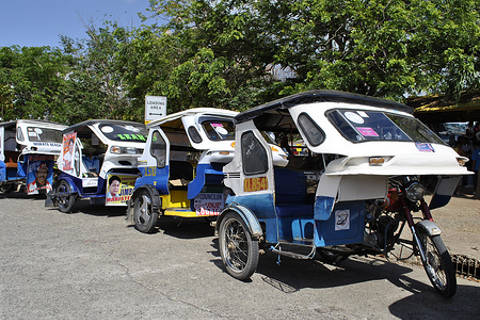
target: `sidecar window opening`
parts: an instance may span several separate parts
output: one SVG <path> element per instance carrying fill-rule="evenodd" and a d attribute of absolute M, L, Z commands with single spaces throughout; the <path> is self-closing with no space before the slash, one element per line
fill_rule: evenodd
<path fill-rule="evenodd" d="M 215 141 L 234 140 L 235 132 L 235 128 L 232 120 L 222 119 L 209 119 L 201 121 L 201 124 L 207 136 L 211 141 Z"/>
<path fill-rule="evenodd" d="M 387 113 L 386 115 L 399 127 L 410 137 L 413 141 L 423 143 L 434 143 L 446 145 L 441 138 L 440 138 L 432 131 L 425 125 L 417 119 L 409 117 L 401 116 L 394 114 Z"/>
<path fill-rule="evenodd" d="M 258 139 L 254 135 L 253 131 L 248 131 L 243 133 L 241 137 L 241 141 L 242 159 L 243 171 L 245 175 L 254 175 L 266 173 L 268 170 L 268 156 L 266 151 L 263 146 Z"/>
<path fill-rule="evenodd" d="M 61 131 L 59 130 L 48 128 L 33 127 L 29 126 L 28 128 L 27 126 L 27 132 L 28 140 L 31 142 L 53 142 L 60 143 L 62 142 L 62 138 L 63 136 Z"/>
<path fill-rule="evenodd" d="M 16 131 L 16 138 L 19 142 L 23 142 L 24 140 L 24 136 L 22 130 L 21 126 L 20 128 L 19 126 Z M 5 132 L 7 132 L 6 130 L 5 128 Z"/>
<path fill-rule="evenodd" d="M 298 123 L 304 135 L 312 146 L 318 146 L 323 142 L 325 138 L 325 134 L 321 128 L 315 123 L 307 113 L 301 113 L 298 117 Z"/>
<path fill-rule="evenodd" d="M 130 142 L 146 142 L 147 133 L 146 129 L 143 125 L 139 124 L 135 124 L 127 123 L 124 124 L 120 123 L 103 123 L 99 125 L 99 129 L 106 138 L 113 141 Z"/>
<path fill-rule="evenodd" d="M 104 161 L 105 156 L 108 146 L 101 142 L 97 135 L 87 126 L 77 128 L 77 137 L 80 141 L 82 146 L 82 161 L 85 168 L 88 172 L 93 173 L 98 175 L 100 173 L 100 169 Z"/>
<path fill-rule="evenodd" d="M 156 159 L 157 163 L 157 167 L 161 168 L 165 167 L 166 161 L 166 143 L 163 138 L 160 134 L 159 131 L 155 130 L 152 136 L 152 140 L 150 148 L 150 154 Z"/>
<path fill-rule="evenodd" d="M 5 127 L 4 132 L 4 141 L 3 148 L 4 146 L 4 151 L 10 151 L 14 152 L 17 151 L 17 143 L 19 131 L 23 138 L 23 135 L 20 128 L 17 129 L 17 133 L 16 134 L 15 131 L 15 126 L 9 128 Z M 17 141 L 15 136 L 17 134 Z M 19 141 L 23 141 L 23 139 Z M 16 157 L 15 160 L 16 162 Z"/>
<path fill-rule="evenodd" d="M 202 141 L 202 139 L 198 131 L 194 126 L 190 126 L 188 129 L 188 133 L 191 139 L 194 143 L 201 143 Z"/>
<path fill-rule="evenodd" d="M 376 141 L 413 141 L 410 137 L 388 117 L 386 113 L 375 111 L 367 111 L 347 109 L 342 109 L 340 110 L 334 110 L 327 112 L 327 116 L 341 134 L 347 139 L 353 142 Z"/>

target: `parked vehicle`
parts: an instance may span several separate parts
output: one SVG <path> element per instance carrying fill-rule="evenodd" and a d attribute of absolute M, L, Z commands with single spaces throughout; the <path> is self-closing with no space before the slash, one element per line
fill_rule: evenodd
<path fill-rule="evenodd" d="M 390 101 L 337 91 L 310 91 L 270 102 L 239 114 L 235 118 L 235 150 L 233 160 L 222 168 L 225 174 L 224 184 L 229 190 L 225 208 L 218 218 L 219 252 L 228 273 L 241 280 L 249 278 L 255 271 L 258 263 L 259 249 L 269 250 L 277 255 L 303 259 L 319 259 L 333 263 L 355 254 L 382 254 L 388 256 L 396 245 L 408 246 L 413 254 L 419 255 L 432 284 L 439 293 L 448 297 L 456 292 L 455 271 L 448 252 L 441 238 L 441 231 L 432 218 L 430 210 L 447 204 L 461 176 L 469 173 L 464 166 L 467 159 L 459 155 L 423 124 L 412 116 L 410 107 Z M 282 164 L 273 162 L 272 151 L 265 132 L 272 132 L 282 148 L 288 151 L 288 163 Z M 428 206 L 424 199 L 425 188 L 420 180 L 423 176 L 438 177 L 434 196 Z M 405 240 L 399 237 L 406 224 L 414 240 Z M 422 212 L 419 218 L 412 216 L 417 212 Z M 303 141 L 304 147 L 298 147 L 299 141 Z"/>
<path fill-rule="evenodd" d="M 167 216 L 184 219 L 215 219 L 223 208 L 224 204 L 224 198 L 222 181 L 223 175 L 222 166 L 232 160 L 234 132 L 233 118 L 238 112 L 219 109 L 207 108 L 197 108 L 172 114 L 147 124 L 149 131 L 145 149 L 139 160 L 138 168 L 141 173 L 135 184 L 135 188 L 127 212 L 127 218 L 139 231 L 147 233 L 152 231 L 156 225 L 159 217 Z"/>
<path fill-rule="evenodd" d="M 104 204 L 108 206 L 126 206 L 131 196 L 135 181 L 139 175 L 137 167 L 137 160 L 142 153 L 146 139 L 145 125 L 135 122 L 111 120 L 88 120 L 69 127 L 63 130 L 63 136 L 62 151 L 57 162 L 58 168 L 60 172 L 55 182 L 54 191 L 48 194 L 46 207 L 57 206 L 61 212 L 71 212 L 77 199 L 89 198 L 94 204 Z"/>
<path fill-rule="evenodd" d="M 26 185 L 25 190 L 27 194 L 45 194 L 51 190 L 52 186 L 54 161 L 61 151 L 61 132 L 66 126 L 46 121 L 32 120 L 18 120 L 0 123 L 0 192 L 6 193 L 18 188 L 19 185 Z"/>

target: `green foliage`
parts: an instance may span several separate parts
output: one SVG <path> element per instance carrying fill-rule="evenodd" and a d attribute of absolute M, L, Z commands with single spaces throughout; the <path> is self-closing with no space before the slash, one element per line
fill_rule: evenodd
<path fill-rule="evenodd" d="M 335 89 L 401 100 L 407 95 L 428 94 L 446 94 L 456 97 L 461 93 L 480 89 L 480 2 L 476 0 L 293 0 L 289 1 L 213 0 L 150 0 L 150 7 L 140 15 L 146 24 L 134 29 L 126 29 L 107 21 L 100 27 L 88 26 L 86 39 L 77 41 L 62 36 L 62 50 L 54 48 L 0 48 L 0 115 L 3 119 L 24 118 L 41 118 L 67 123 L 72 123 L 91 118 L 110 118 L 143 121 L 145 95 L 167 95 L 169 113 L 193 107 L 214 107 L 243 110 L 281 96 L 311 89 Z M 159 26 L 156 19 L 167 21 Z"/>
<path fill-rule="evenodd" d="M 32 118 L 45 119 L 50 117 L 52 108 L 58 103 L 57 98 L 64 81 L 63 77 L 66 71 L 70 59 L 62 54 L 59 49 L 52 49 L 48 47 L 38 47 L 26 48 L 13 47 L 9 48 L 5 47 L 0 49 L 0 100 L 2 105 L 0 117 L 5 120 L 19 118 Z"/>

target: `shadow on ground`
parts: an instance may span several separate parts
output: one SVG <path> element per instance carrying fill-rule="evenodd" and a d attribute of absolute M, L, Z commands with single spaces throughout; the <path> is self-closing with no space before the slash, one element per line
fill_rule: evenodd
<path fill-rule="evenodd" d="M 210 237 L 214 235 L 214 228 L 210 226 L 210 221 L 190 221 L 186 219 L 180 220 L 172 219 L 163 217 L 158 224 L 158 228 L 165 234 L 171 236 L 181 239 L 194 239 L 199 238 Z"/>
<path fill-rule="evenodd" d="M 388 307 L 391 314 L 402 319 L 433 319 L 456 318 L 460 315 L 470 318 L 478 317 L 480 310 L 480 305 L 465 305 L 466 297 L 469 297 L 470 301 L 480 301 L 480 288 L 466 285 L 458 285 L 457 293 L 452 299 L 446 299 L 439 295 L 430 284 L 426 275 L 422 275 L 418 280 L 411 277 L 412 273 L 412 267 L 388 262 L 382 259 L 358 257 L 352 257 L 343 261 L 339 266 L 329 265 L 313 260 L 300 260 L 282 257 L 280 265 L 277 265 L 277 256 L 269 253 L 260 256 L 256 273 L 262 280 L 273 288 L 287 294 L 291 294 L 306 288 L 321 289 L 326 289 L 343 286 L 347 286 L 359 283 L 385 279 L 403 290 L 408 291 L 411 295 L 392 304 Z M 220 269 L 225 272 L 223 263 L 218 253 L 218 240 L 214 239 L 211 245 L 213 250 L 208 252 L 216 258 L 210 260 Z M 371 295 L 373 299 L 381 293 L 373 292 L 365 292 L 365 294 Z"/>

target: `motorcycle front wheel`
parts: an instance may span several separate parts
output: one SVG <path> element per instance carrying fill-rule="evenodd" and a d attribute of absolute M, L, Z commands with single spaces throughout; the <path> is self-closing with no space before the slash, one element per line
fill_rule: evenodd
<path fill-rule="evenodd" d="M 431 236 L 422 230 L 419 233 L 419 238 L 426 256 L 426 261 L 422 261 L 425 270 L 428 276 L 430 281 L 436 290 L 444 297 L 452 297 L 456 292 L 457 285 L 456 280 L 455 269 L 448 251 L 441 238 L 440 235 Z"/>

